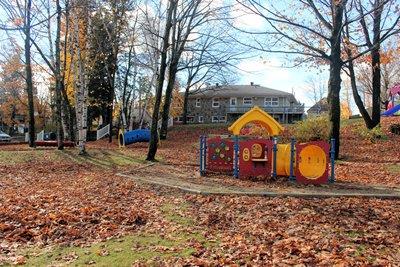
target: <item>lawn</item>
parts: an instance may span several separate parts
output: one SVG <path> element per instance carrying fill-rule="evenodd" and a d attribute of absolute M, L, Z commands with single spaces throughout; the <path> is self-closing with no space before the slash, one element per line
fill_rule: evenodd
<path fill-rule="evenodd" d="M 273 198 L 242 196 L 206 196 L 186 193 L 164 187 L 139 184 L 116 173 L 139 168 L 145 165 L 146 144 L 135 144 L 124 149 L 119 149 L 116 143 L 111 144 L 102 141 L 89 144 L 89 157 L 77 156 L 77 149 L 67 149 L 61 152 L 52 149 L 30 150 L 25 145 L 0 147 L 0 265 L 25 264 L 29 266 L 104 266 L 215 265 L 270 265 L 274 264 L 308 266 L 332 266 L 367 265 L 383 266 L 400 264 L 400 202 L 396 200 L 386 200 L 371 198 Z M 344 182 L 362 184 L 376 184 L 399 187 L 400 181 L 399 163 L 400 137 L 390 134 L 387 130 L 390 123 L 399 122 L 400 118 L 385 118 L 381 126 L 386 137 L 374 142 L 361 138 L 356 126 L 363 122 L 359 121 L 345 123 L 342 129 L 342 154 L 337 166 L 337 180 Z M 159 151 L 159 160 L 164 163 L 197 173 L 198 135 L 209 133 L 226 133 L 226 126 L 207 125 L 203 126 L 179 126 L 172 129 L 168 140 L 162 142 Z M 254 185 L 261 182 L 242 182 Z"/>

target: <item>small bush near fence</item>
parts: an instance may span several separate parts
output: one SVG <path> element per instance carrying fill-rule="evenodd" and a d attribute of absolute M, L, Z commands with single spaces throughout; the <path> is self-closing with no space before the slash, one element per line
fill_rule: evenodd
<path fill-rule="evenodd" d="M 354 133 L 355 133 L 361 138 L 365 140 L 369 140 L 370 142 L 374 143 L 378 140 L 383 139 L 387 139 L 387 137 L 380 126 L 379 125 L 371 129 L 366 128 L 364 124 L 354 125 Z"/>
<path fill-rule="evenodd" d="M 293 128 L 293 134 L 297 141 L 301 142 L 316 141 L 322 140 L 329 141 L 330 125 L 329 120 L 327 116 L 314 116 L 308 118 L 305 120 L 297 122 Z"/>

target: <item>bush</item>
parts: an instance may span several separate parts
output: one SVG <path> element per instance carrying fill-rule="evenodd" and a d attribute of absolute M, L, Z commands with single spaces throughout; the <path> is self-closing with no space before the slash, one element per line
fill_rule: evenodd
<path fill-rule="evenodd" d="M 306 120 L 304 120 L 296 123 L 293 129 L 293 132 L 295 139 L 301 142 L 316 141 L 322 140 L 327 141 L 329 140 L 330 127 L 329 118 L 326 116 L 315 116 L 307 118 Z"/>
<path fill-rule="evenodd" d="M 380 125 L 377 126 L 372 129 L 370 129 L 366 128 L 364 124 L 360 124 L 355 126 L 354 130 L 357 135 L 362 138 L 362 139 L 371 141 L 373 143 L 380 139 L 385 139 L 387 138 L 382 129 Z"/>
<path fill-rule="evenodd" d="M 395 134 L 400 135 L 400 124 L 393 124 L 391 125 L 390 125 L 389 129 L 391 133 Z"/>

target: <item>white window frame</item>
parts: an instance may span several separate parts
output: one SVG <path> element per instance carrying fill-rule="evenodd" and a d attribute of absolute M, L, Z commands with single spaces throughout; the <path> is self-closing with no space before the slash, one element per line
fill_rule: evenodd
<path fill-rule="evenodd" d="M 277 97 L 265 97 L 264 100 L 264 105 L 268 107 L 275 107 L 279 106 L 279 98 Z"/>
<path fill-rule="evenodd" d="M 243 106 L 252 106 L 253 104 L 253 98 L 251 97 L 243 97 Z M 252 102 L 250 103 L 246 103 L 246 101 L 247 101 L 249 100 Z"/>
<path fill-rule="evenodd" d="M 226 116 L 220 116 L 219 118 L 219 122 L 224 122 L 225 124 L 226 120 Z"/>
<path fill-rule="evenodd" d="M 219 98 L 212 98 L 212 107 L 215 108 L 219 108 L 220 106 Z"/>
<path fill-rule="evenodd" d="M 230 100 L 230 106 L 233 107 L 237 106 L 237 98 L 235 97 L 231 97 Z M 234 100 L 234 104 L 232 104 L 232 100 Z"/>
<path fill-rule="evenodd" d="M 204 117 L 202 116 L 198 116 L 198 122 L 200 123 L 204 123 Z"/>
<path fill-rule="evenodd" d="M 195 106 L 197 107 L 201 107 L 201 99 L 200 98 L 196 98 L 195 102 Z"/>
<path fill-rule="evenodd" d="M 219 122 L 219 117 L 217 116 L 212 116 L 212 123 L 216 123 Z"/>

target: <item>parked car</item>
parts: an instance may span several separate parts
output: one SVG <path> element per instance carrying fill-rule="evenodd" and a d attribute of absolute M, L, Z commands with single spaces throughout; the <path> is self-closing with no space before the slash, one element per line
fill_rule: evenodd
<path fill-rule="evenodd" d="M 0 142 L 11 142 L 11 137 L 7 134 L 0 130 Z"/>

